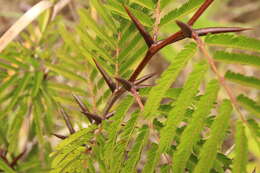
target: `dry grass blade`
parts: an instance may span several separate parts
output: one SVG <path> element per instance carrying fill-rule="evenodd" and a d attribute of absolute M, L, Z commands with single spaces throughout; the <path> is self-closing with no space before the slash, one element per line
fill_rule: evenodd
<path fill-rule="evenodd" d="M 44 1 L 46 0 L 42 1 L 41 1 L 35 5 L 16 21 L 5 33 L 0 39 L 0 52 L 2 52 L 11 41 L 25 28 L 35 19 L 43 12 L 49 8 L 52 7 L 52 3 L 49 1 Z"/>
<path fill-rule="evenodd" d="M 51 20 L 55 20 L 54 19 L 60 10 L 64 8 L 65 6 L 71 2 L 71 0 L 61 0 L 54 6 L 53 13 L 51 19 Z"/>

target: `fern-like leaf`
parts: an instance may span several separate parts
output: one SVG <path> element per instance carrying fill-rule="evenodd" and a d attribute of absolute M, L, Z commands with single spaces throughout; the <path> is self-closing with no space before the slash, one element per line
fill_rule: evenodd
<path fill-rule="evenodd" d="M 160 26 L 162 26 L 166 24 L 171 21 L 174 21 L 178 19 L 183 16 L 185 16 L 190 13 L 192 12 L 201 5 L 204 1 L 205 0 L 189 0 L 189 1 L 182 5 L 181 7 L 174 10 L 165 15 L 161 20 Z"/>
<path fill-rule="evenodd" d="M 225 47 L 229 47 L 239 49 L 241 49 L 253 51 L 260 52 L 260 40 L 255 39 L 244 36 L 238 35 L 240 36 L 228 34 L 220 34 L 218 35 L 208 35 L 205 40 L 207 44 L 217 46 Z"/>
<path fill-rule="evenodd" d="M 214 122 L 211 127 L 211 133 L 205 144 L 203 146 L 200 152 L 199 161 L 196 166 L 194 172 L 195 173 L 208 173 L 212 167 L 215 160 L 218 148 L 221 144 L 223 141 L 224 136 L 229 123 L 230 115 L 231 117 L 232 106 L 230 102 L 231 101 L 225 100 L 222 104 L 220 108 L 219 114 Z"/>
<path fill-rule="evenodd" d="M 218 51 L 214 53 L 214 59 L 217 61 L 233 64 L 241 64 L 253 66 L 258 67 L 260 67 L 260 57 L 258 56 L 245 54 L 239 53 L 230 53 L 222 51 Z"/>
<path fill-rule="evenodd" d="M 246 169 L 248 154 L 248 149 L 247 138 L 245 132 L 245 128 L 241 121 L 237 122 L 236 127 L 235 145 L 235 156 L 233 164 L 232 172 L 235 173 L 245 173 L 247 172 Z"/>
<path fill-rule="evenodd" d="M 260 89 L 260 79 L 253 77 L 246 76 L 242 74 L 236 73 L 230 71 L 226 72 L 225 77 L 225 78 L 233 82 L 235 82 L 242 85 L 252 87 L 258 89 Z"/>
<path fill-rule="evenodd" d="M 192 152 L 192 148 L 198 140 L 204 125 L 206 117 L 207 117 L 217 97 L 218 89 L 219 91 L 219 86 L 218 81 L 214 80 L 207 85 L 206 92 L 201 98 L 198 104 L 197 110 L 194 112 L 191 120 L 188 125 L 185 129 L 182 135 L 180 140 L 180 144 L 178 146 L 176 151 L 173 156 L 173 172 L 184 172 L 185 167 L 188 160 Z"/>
<path fill-rule="evenodd" d="M 161 130 L 160 135 L 159 149 L 158 150 L 155 156 L 156 157 L 150 157 L 147 162 L 145 166 L 144 172 L 146 173 L 153 172 L 153 169 L 154 170 L 161 153 L 165 152 L 166 150 L 170 145 L 176 134 L 176 130 L 179 124 L 184 118 L 185 113 L 188 106 L 190 106 L 193 99 L 197 92 L 197 91 L 207 69 L 207 64 L 204 62 L 197 64 L 184 85 L 184 87 L 179 96 L 176 103 L 175 104 L 175 108 L 174 108 L 169 112 L 167 121 L 165 127 Z"/>
<path fill-rule="evenodd" d="M 161 76 L 161 78 L 156 82 L 157 84 L 150 92 L 145 105 L 143 114 L 147 117 L 148 116 L 155 116 L 153 115 L 149 115 L 156 111 L 162 99 L 166 92 L 177 77 L 180 72 L 191 58 L 193 57 L 197 49 L 196 50 L 196 46 L 193 42 L 192 44 L 188 44 L 175 58 L 171 65 L 165 71 Z"/>
<path fill-rule="evenodd" d="M 128 159 L 127 159 L 123 169 L 122 172 L 123 173 L 135 172 L 135 168 L 141 156 L 142 150 L 147 141 L 149 132 L 149 130 L 148 126 L 144 125 L 139 131 L 139 133 L 132 148 L 131 149 L 130 153 L 129 151 Z"/>
<path fill-rule="evenodd" d="M 237 99 L 240 105 L 241 105 L 247 110 L 254 115 L 257 115 L 255 116 L 260 117 L 260 106 L 257 102 L 252 99 L 247 97 L 247 96 L 241 94 L 241 95 L 238 96 Z"/>

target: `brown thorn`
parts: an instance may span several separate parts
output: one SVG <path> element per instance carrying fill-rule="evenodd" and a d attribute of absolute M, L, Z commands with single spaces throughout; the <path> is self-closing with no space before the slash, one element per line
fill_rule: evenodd
<path fill-rule="evenodd" d="M 68 115 L 64 110 L 62 107 L 60 110 L 60 112 L 62 115 L 67 127 L 69 130 L 70 134 L 71 134 L 75 133 L 75 129 L 74 129 L 70 119 Z"/>
<path fill-rule="evenodd" d="M 136 85 L 138 85 L 146 81 L 147 80 L 148 80 L 156 75 L 156 73 L 152 73 L 147 75 L 146 75 L 138 79 L 133 83 Z"/>
<path fill-rule="evenodd" d="M 194 31 L 200 36 L 204 36 L 208 34 L 217 34 L 221 33 L 236 32 L 240 32 L 249 30 L 253 30 L 253 28 L 249 28 L 233 27 L 208 27 L 210 28 L 194 29 Z"/>
<path fill-rule="evenodd" d="M 133 89 L 133 84 L 130 82 L 124 79 L 119 77 L 115 77 L 115 78 L 118 82 L 122 84 L 123 88 L 127 90 L 127 91 L 131 91 L 132 87 Z"/>
<path fill-rule="evenodd" d="M 89 112 L 88 108 L 87 108 L 77 95 L 73 94 L 72 95 L 77 103 L 83 112 L 84 111 L 88 111 Z"/>
<path fill-rule="evenodd" d="M 132 20 L 136 27 L 137 28 L 144 39 L 148 47 L 151 47 L 152 44 L 154 44 L 154 41 L 151 35 L 146 31 L 144 27 L 139 21 L 130 11 L 125 5 L 123 5 L 128 15 L 131 19 Z"/>
<path fill-rule="evenodd" d="M 154 85 L 147 85 L 141 84 L 143 85 L 138 85 L 134 88 L 139 89 L 150 87 L 156 86 Z"/>
<path fill-rule="evenodd" d="M 67 136 L 56 134 L 52 133 L 54 134 L 51 134 L 58 138 L 63 140 L 64 139 L 65 139 L 69 136 Z"/>
<path fill-rule="evenodd" d="M 93 60 L 96 65 L 96 66 L 106 82 L 112 92 L 114 92 L 116 88 L 116 84 L 114 83 L 112 79 L 103 68 L 99 65 L 97 61 L 93 58 Z"/>
<path fill-rule="evenodd" d="M 94 114 L 87 112 L 82 111 L 82 112 L 86 117 L 87 115 L 87 118 L 95 121 L 97 125 L 98 124 L 102 124 L 101 123 L 103 120 L 101 117 L 95 114 Z"/>
<path fill-rule="evenodd" d="M 115 113 L 115 111 L 114 111 L 112 112 L 111 112 L 106 115 L 105 114 L 105 119 L 108 119 L 112 117 Z"/>
<path fill-rule="evenodd" d="M 17 163 L 25 154 L 27 150 L 27 148 L 25 148 L 22 153 L 21 153 L 13 159 L 12 164 L 11 162 L 10 167 L 14 168 L 15 165 L 17 165 Z"/>
<path fill-rule="evenodd" d="M 190 38 L 192 37 L 193 29 L 187 24 L 180 21 L 176 20 L 176 24 L 180 27 L 184 36 Z"/>
<path fill-rule="evenodd" d="M 192 26 L 204 12 L 213 2 L 215 0 L 205 0 L 205 1 L 201 6 L 195 13 L 192 17 L 188 22 L 188 25 Z"/>

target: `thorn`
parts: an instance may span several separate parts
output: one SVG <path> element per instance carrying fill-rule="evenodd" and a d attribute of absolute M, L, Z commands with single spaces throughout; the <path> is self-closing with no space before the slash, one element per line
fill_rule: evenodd
<path fill-rule="evenodd" d="M 203 36 L 209 34 L 227 33 L 232 32 L 240 32 L 249 30 L 253 30 L 253 28 L 249 28 L 233 27 L 211 27 L 207 28 L 197 29 L 193 30 L 200 36 Z"/>
<path fill-rule="evenodd" d="M 154 41 L 151 35 L 146 31 L 144 27 L 140 22 L 130 11 L 125 5 L 123 5 L 128 15 L 131 19 L 137 28 L 144 39 L 148 47 L 151 47 L 152 44 L 154 44 Z"/>
<path fill-rule="evenodd" d="M 139 94 L 134 87 L 133 89 L 132 87 L 131 92 L 132 94 L 136 100 L 142 112 L 144 108 L 143 102 L 142 104 L 141 98 Z"/>
<path fill-rule="evenodd" d="M 115 111 L 111 112 L 105 115 L 105 119 L 108 119 L 112 117 L 115 113 Z"/>
<path fill-rule="evenodd" d="M 103 68 L 99 65 L 97 61 L 93 58 L 94 63 L 95 61 L 96 66 L 106 82 L 112 92 L 114 92 L 116 88 L 116 84 L 114 83 L 112 79 Z"/>
<path fill-rule="evenodd" d="M 11 162 L 10 167 L 14 168 L 15 165 L 17 165 L 17 163 L 25 154 L 27 150 L 27 148 L 25 148 L 22 153 L 21 153 L 13 159 L 12 164 Z"/>
<path fill-rule="evenodd" d="M 192 37 L 193 29 L 187 24 L 177 20 L 176 23 L 180 28 L 182 31 L 184 36 L 190 38 Z"/>
<path fill-rule="evenodd" d="M 152 73 L 147 75 L 146 75 L 138 79 L 133 83 L 136 85 L 138 85 L 153 77 L 157 74 L 156 73 Z"/>
<path fill-rule="evenodd" d="M 71 134 L 75 133 L 75 129 L 74 129 L 70 119 L 68 115 L 64 110 L 65 109 L 61 108 L 60 111 L 63 117 L 67 127 L 69 130 L 70 134 Z"/>
<path fill-rule="evenodd" d="M 63 140 L 64 139 L 65 139 L 69 136 L 67 136 L 56 134 L 51 134 L 58 138 Z"/>
<path fill-rule="evenodd" d="M 215 0 L 205 0 L 205 1 L 201 6 L 195 13 L 192 17 L 188 22 L 188 25 L 192 26 L 199 18 L 204 12 L 213 2 Z"/>
<path fill-rule="evenodd" d="M 139 89 L 150 87 L 156 86 L 154 85 L 149 85 L 141 84 L 143 85 L 138 85 L 134 88 Z"/>
<path fill-rule="evenodd" d="M 96 123 L 97 124 L 101 124 L 101 123 L 103 120 L 101 117 L 95 114 L 94 114 L 87 112 L 82 111 L 83 114 L 87 116 L 87 118 L 91 120 L 91 123 L 93 119 Z"/>
<path fill-rule="evenodd" d="M 119 77 L 115 77 L 115 78 L 118 82 L 122 84 L 123 88 L 126 89 L 126 90 L 131 92 L 131 89 L 134 87 L 132 83 L 124 79 Z"/>
<path fill-rule="evenodd" d="M 82 111 L 86 111 L 89 112 L 88 108 L 87 108 L 77 95 L 73 94 L 72 95 L 77 103 L 81 109 Z"/>

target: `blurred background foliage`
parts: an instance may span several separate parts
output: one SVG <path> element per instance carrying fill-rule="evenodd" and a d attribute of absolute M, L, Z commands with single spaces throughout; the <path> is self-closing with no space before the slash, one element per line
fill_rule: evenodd
<path fill-rule="evenodd" d="M 117 29 L 107 14 L 101 14 L 93 3 L 90 7 L 89 0 L 74 0 L 62 9 L 56 18 L 47 26 L 45 22 L 47 13 L 42 14 L 39 19 L 35 21 L 18 37 L 16 42 L 11 43 L 1 56 L 0 66 L 2 70 L 0 76 L 1 83 L 0 88 L 0 148 L 1 154 L 7 152 L 9 162 L 25 151 L 25 155 L 19 160 L 18 172 L 37 172 L 41 166 L 43 172 L 50 164 L 50 153 L 60 140 L 53 136 L 53 133 L 68 135 L 68 132 L 59 109 L 63 107 L 69 115 L 76 129 L 85 128 L 89 121 L 80 112 L 78 106 L 72 97 L 72 93 L 81 97 L 93 113 L 100 114 L 110 93 L 104 81 L 90 62 L 90 56 L 103 56 L 98 61 L 107 71 L 111 75 L 119 74 L 123 77 L 128 77 L 138 61 L 144 55 L 146 48 L 145 44 L 132 24 L 122 19 L 118 19 L 128 27 Z M 242 34 L 260 39 L 260 5 L 259 0 L 217 0 L 193 27 L 197 28 L 213 26 L 229 26 L 250 27 L 255 29 Z M 0 36 L 4 33 L 17 19 L 39 1 L 35 0 L 0 0 Z M 253 89 L 230 82 L 229 83 L 236 95 L 243 94 L 248 97 L 239 96 L 246 101 L 242 103 L 250 103 L 249 97 L 256 101 L 251 103 L 256 109 L 248 107 L 249 111 L 245 111 L 248 117 L 254 119 L 253 124 L 259 122 L 259 109 L 260 101 L 259 88 Z M 173 56 L 183 47 L 183 43 L 178 43 L 165 48 L 153 59 L 144 73 L 156 72 L 158 77 L 172 60 Z M 259 62 L 254 67 L 232 64 L 218 63 L 219 70 L 224 74 L 228 70 L 250 76 L 260 77 Z M 260 153 L 252 136 L 248 134 L 249 156 L 248 170 L 252 171 L 256 166 L 260 171 Z M 161 21 L 159 38 L 163 38 L 179 30 L 174 21 L 165 19 Z M 181 87 L 193 63 L 197 62 L 196 57 L 188 65 L 174 84 L 174 87 Z M 135 14 L 145 26 L 149 27 L 154 23 L 149 16 L 142 15 L 136 9 Z M 177 0 L 172 3 L 168 3 L 163 10 L 163 15 L 187 1 Z M 117 61 L 121 64 L 119 68 L 113 68 L 105 62 L 111 60 L 111 56 L 115 56 Z M 223 144 L 223 148 L 227 150 L 231 148 L 235 137 L 231 135 Z M 92 44 L 88 42 L 96 33 L 99 37 Z M 123 16 L 127 15 L 108 6 L 113 11 Z M 92 24 L 91 29 L 86 34 L 85 29 Z M 182 16 L 182 20 L 186 22 L 189 16 Z M 114 52 L 119 46 L 122 53 Z M 224 98 L 225 94 L 221 91 L 220 98 Z M 100 28 L 94 27 L 95 22 L 99 24 Z M 207 77 L 208 81 L 213 76 L 209 74 Z M 120 31 L 123 35 L 113 35 Z M 127 32 L 134 34 L 128 38 Z M 134 4 L 138 10 L 139 4 Z M 73 37 L 76 32 L 78 38 Z M 89 47 L 94 50 L 88 52 Z M 144 11 L 149 11 L 149 6 Z M 149 83 L 154 85 L 154 80 Z M 214 50 L 219 48 L 209 48 Z M 127 55 L 128 59 L 123 59 Z"/>

